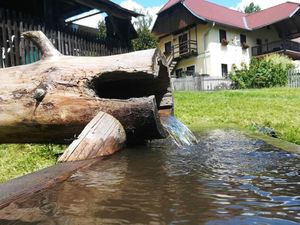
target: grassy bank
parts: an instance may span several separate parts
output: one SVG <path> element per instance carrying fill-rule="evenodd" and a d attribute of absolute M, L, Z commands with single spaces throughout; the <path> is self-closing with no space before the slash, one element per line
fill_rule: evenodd
<path fill-rule="evenodd" d="M 24 144 L 20 145 L 14 144 L 5 145 L 0 145 L 0 183 L 19 176 L 50 166 L 55 164 L 56 160 L 56 154 L 62 150 L 63 146 L 53 145 L 34 145 Z"/>
<path fill-rule="evenodd" d="M 300 89 L 277 88 L 273 89 L 247 90 L 220 91 L 214 92 L 179 92 L 175 93 L 175 110 L 176 116 L 186 124 L 194 131 L 200 131 L 208 128 L 233 127 L 241 128 L 251 130 L 255 130 L 253 124 L 260 126 L 273 128 L 277 133 L 279 138 L 293 143 L 300 144 Z"/>
<path fill-rule="evenodd" d="M 199 92 L 195 93 L 187 92 L 180 92 L 174 93 L 175 97 L 175 108 L 176 116 L 190 127 L 195 132 L 211 128 L 236 127 L 254 131 L 253 124 L 274 128 L 280 139 L 286 140 L 300 145 L 300 89 L 293 89 L 281 88 L 279 89 L 245 90 L 229 91 L 207 92 Z M 0 145 L 0 183 L 15 177 L 52 165 L 56 162 L 56 153 L 61 152 L 64 146 L 39 145 Z"/>

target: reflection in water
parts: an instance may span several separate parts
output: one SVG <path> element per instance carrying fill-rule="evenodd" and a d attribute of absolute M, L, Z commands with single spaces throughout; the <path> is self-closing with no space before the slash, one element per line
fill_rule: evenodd
<path fill-rule="evenodd" d="M 55 225 L 126 224 L 262 224 L 300 224 L 300 180 L 299 176 L 300 160 L 300 155 L 283 152 L 261 141 L 250 139 L 236 132 L 216 130 L 200 137 L 200 143 L 184 150 L 165 146 L 161 148 L 138 148 L 124 151 L 90 168 L 76 173 L 67 181 L 24 201 L 15 202 L 6 208 L 0 211 L 0 225 Z"/>
<path fill-rule="evenodd" d="M 186 147 L 197 144 L 197 139 L 191 131 L 181 122 L 175 117 L 171 116 L 167 117 L 163 117 L 162 119 L 162 123 L 164 127 L 167 131 L 173 140 L 175 144 L 179 147 Z"/>

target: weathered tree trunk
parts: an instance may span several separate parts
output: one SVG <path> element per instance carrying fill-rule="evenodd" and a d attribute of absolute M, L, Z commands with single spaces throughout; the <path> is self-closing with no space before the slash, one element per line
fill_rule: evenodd
<path fill-rule="evenodd" d="M 172 109 L 172 103 L 166 105 L 162 99 L 170 90 L 168 71 L 164 58 L 158 50 L 148 50 L 119 55 L 103 57 L 81 57 L 63 56 L 52 45 L 42 32 L 27 32 L 23 35 L 34 42 L 40 49 L 43 56 L 42 60 L 33 64 L 8 68 L 0 70 L 0 143 L 43 143 L 47 142 L 60 143 L 70 143 L 74 135 L 78 135 L 82 130 L 99 111 L 109 113 L 119 120 L 125 129 L 128 139 L 153 139 L 165 137 L 165 133 L 159 120 L 158 109 Z"/>
<path fill-rule="evenodd" d="M 100 112 L 84 129 L 77 139 L 69 146 L 62 156 L 57 160 L 60 162 L 64 162 L 77 161 L 91 159 L 111 155 L 116 152 L 120 150 L 124 145 L 126 140 L 126 134 L 124 129 L 120 122 L 109 114 L 102 112 Z"/>

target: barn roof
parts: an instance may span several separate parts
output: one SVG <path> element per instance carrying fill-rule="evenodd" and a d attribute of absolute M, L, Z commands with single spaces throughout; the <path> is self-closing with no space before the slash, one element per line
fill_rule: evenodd
<path fill-rule="evenodd" d="M 43 0 L 45 1 L 37 0 L 29 0 L 25 1 L 13 0 L 0 0 L 0 8 L 9 9 L 19 12 L 26 13 L 26 14 L 41 17 L 49 15 L 44 13 L 44 11 L 52 11 L 54 16 L 58 19 L 65 19 L 89 11 L 93 9 L 97 9 L 102 12 L 106 12 L 106 13 L 117 17 L 124 18 L 136 17 L 140 15 L 140 14 L 130 10 L 123 8 L 109 0 Z"/>

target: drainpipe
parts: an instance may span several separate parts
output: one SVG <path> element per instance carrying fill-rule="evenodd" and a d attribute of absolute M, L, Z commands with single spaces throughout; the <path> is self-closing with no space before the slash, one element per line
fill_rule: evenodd
<path fill-rule="evenodd" d="M 204 71 L 206 75 L 207 73 L 207 62 L 206 58 L 207 48 L 206 43 L 207 45 L 207 37 L 208 35 L 215 25 L 215 22 L 213 22 L 212 25 L 204 35 L 203 42 L 204 40 Z"/>

